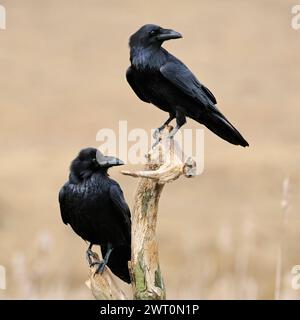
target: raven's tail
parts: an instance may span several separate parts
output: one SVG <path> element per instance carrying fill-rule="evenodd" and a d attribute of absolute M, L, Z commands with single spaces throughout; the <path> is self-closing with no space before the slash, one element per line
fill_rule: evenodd
<path fill-rule="evenodd" d="M 235 145 L 239 145 L 244 147 L 249 146 L 248 142 L 247 142 L 234 126 L 219 112 L 208 112 L 204 114 L 201 114 L 201 118 L 195 119 L 196 121 L 201 123 L 203 124 L 209 129 L 217 135 L 230 143 Z"/>
<path fill-rule="evenodd" d="M 107 265 L 114 274 L 122 280 L 128 283 L 131 283 L 131 280 L 128 267 L 128 261 L 130 261 L 131 257 L 131 250 L 130 246 L 116 246 L 118 247 L 114 247 L 109 258 Z M 107 246 L 101 244 L 101 248 L 102 256 L 105 256 L 107 250 Z"/>

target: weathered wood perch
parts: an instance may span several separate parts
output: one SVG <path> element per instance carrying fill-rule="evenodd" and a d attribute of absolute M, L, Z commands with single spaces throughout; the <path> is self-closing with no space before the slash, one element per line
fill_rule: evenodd
<path fill-rule="evenodd" d="M 86 284 L 91 291 L 94 296 L 97 300 L 126 300 L 127 298 L 125 294 L 118 286 L 112 273 L 109 268 L 105 268 L 103 274 L 96 273 L 97 266 L 93 266 L 95 267 L 90 267 L 90 273 L 89 278 L 86 282 Z M 93 261 L 100 261 L 98 255 L 94 252 Z"/>
<path fill-rule="evenodd" d="M 140 178 L 139 179 L 134 199 L 134 206 L 132 210 L 132 254 L 131 261 L 129 266 L 132 278 L 133 299 L 149 299 L 160 300 L 166 298 L 166 292 L 162 275 L 159 264 L 158 249 L 158 244 L 156 238 L 156 229 L 159 198 L 165 184 L 173 181 L 177 179 L 182 175 L 186 177 L 193 177 L 196 173 L 196 162 L 191 158 L 186 158 L 179 146 L 174 139 L 169 139 L 168 136 L 173 127 L 169 126 L 161 133 L 161 139 L 158 145 L 146 155 L 147 162 L 143 171 L 134 172 L 126 171 L 122 171 L 122 174 Z M 107 267 L 102 275 L 95 275 L 94 270 L 90 270 L 90 287 L 95 297 L 99 299 L 125 299 L 125 295 L 116 287 L 109 272 Z"/>

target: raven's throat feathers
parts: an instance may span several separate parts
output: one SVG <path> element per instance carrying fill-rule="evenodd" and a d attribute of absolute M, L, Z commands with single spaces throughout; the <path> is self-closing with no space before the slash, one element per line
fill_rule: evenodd
<path fill-rule="evenodd" d="M 161 66 L 162 65 L 166 62 L 167 58 L 166 57 L 165 51 L 161 48 L 150 47 L 146 48 L 140 47 L 132 47 L 130 50 L 130 61 L 133 67 L 134 66 L 136 69 L 141 70 L 152 69 L 159 70 Z"/>

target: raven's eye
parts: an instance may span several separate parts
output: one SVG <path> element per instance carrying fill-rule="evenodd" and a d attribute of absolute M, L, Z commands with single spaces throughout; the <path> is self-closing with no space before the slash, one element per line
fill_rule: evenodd
<path fill-rule="evenodd" d="M 94 158 L 91 160 L 95 163 L 98 161 L 96 160 L 98 159 Z"/>
<path fill-rule="evenodd" d="M 154 36 L 158 34 L 158 30 L 153 30 L 149 32 L 151 36 Z"/>

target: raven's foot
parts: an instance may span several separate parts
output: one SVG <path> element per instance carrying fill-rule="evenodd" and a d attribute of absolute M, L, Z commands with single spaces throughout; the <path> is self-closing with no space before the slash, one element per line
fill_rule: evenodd
<path fill-rule="evenodd" d="M 104 260 L 100 261 L 96 261 L 91 263 L 90 267 L 98 266 L 96 268 L 96 269 L 95 273 L 97 274 L 98 273 L 102 274 L 106 266 L 107 262 Z"/>
<path fill-rule="evenodd" d="M 165 127 L 166 126 L 162 126 L 156 129 L 155 130 L 153 134 L 153 138 L 157 140 L 160 139 L 161 134 L 163 130 Z"/>
<path fill-rule="evenodd" d="M 152 148 L 153 149 L 158 145 L 161 140 L 161 136 L 163 129 L 164 131 L 165 125 L 162 126 L 156 129 L 155 130 L 153 134 L 153 138 L 155 139 L 154 145 L 153 143 Z"/>
<path fill-rule="evenodd" d="M 97 260 L 98 258 L 96 254 L 89 248 L 86 252 L 86 259 L 90 267 L 92 265 L 93 261 L 93 260 Z"/>
<path fill-rule="evenodd" d="M 167 138 L 169 139 L 173 139 L 177 131 L 173 131 L 176 129 L 174 129 L 168 134 Z"/>
<path fill-rule="evenodd" d="M 169 139 L 173 139 L 175 135 L 178 131 L 180 128 L 181 127 L 177 125 L 176 127 L 172 129 L 170 133 L 168 134 L 167 138 Z"/>
<path fill-rule="evenodd" d="M 158 138 L 154 143 L 152 146 L 152 150 L 153 149 L 161 142 L 161 138 Z"/>

